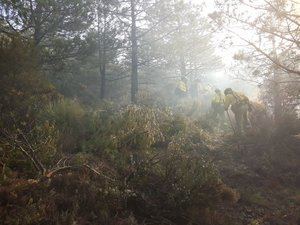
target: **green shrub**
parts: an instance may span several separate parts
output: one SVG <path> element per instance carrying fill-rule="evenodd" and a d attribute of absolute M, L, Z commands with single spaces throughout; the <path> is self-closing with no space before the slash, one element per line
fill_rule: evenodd
<path fill-rule="evenodd" d="M 72 129 L 73 131 L 82 128 L 83 123 L 82 119 L 84 118 L 86 112 L 85 111 L 80 104 L 75 101 L 73 101 L 68 99 L 64 99 L 57 102 L 53 103 L 48 106 L 45 110 L 45 116 L 49 121 L 53 121 L 56 125 L 61 131 L 66 132 L 70 131 Z"/>
<path fill-rule="evenodd" d="M 80 151 L 81 142 L 84 138 L 86 131 L 86 115 L 87 113 L 80 104 L 75 101 L 67 99 L 63 99 L 59 101 L 52 103 L 47 106 L 43 112 L 41 112 L 40 119 L 55 124 L 59 132 L 59 147 L 63 152 L 74 153 Z"/>
<path fill-rule="evenodd" d="M 158 117 L 159 112 L 154 109 L 145 107 L 130 106 L 120 112 L 115 121 L 115 126 L 119 128 L 117 135 L 120 139 L 119 147 L 124 148 L 129 148 L 136 151 L 141 150 L 147 150 L 156 142 L 163 140 L 163 135 L 160 129 L 159 122 L 160 122 Z"/>
<path fill-rule="evenodd" d="M 155 154 L 146 158 L 137 168 L 132 178 L 128 180 L 128 187 L 132 190 L 128 198 L 128 206 L 134 213 L 136 217 L 153 218 L 164 218 L 175 223 L 186 224 L 190 223 L 203 224 L 210 224 L 205 222 L 205 216 L 209 217 L 212 215 L 207 215 L 201 214 L 201 211 L 205 212 L 205 209 L 209 209 L 212 214 L 217 203 L 224 201 L 236 202 L 238 198 L 236 192 L 225 186 L 220 180 L 217 172 L 212 163 L 204 156 L 196 152 L 186 152 L 180 149 L 170 147 L 170 149 L 163 151 L 157 157 Z M 199 212 L 195 214 L 191 214 L 191 212 Z"/>
<path fill-rule="evenodd" d="M 53 86 L 44 78 L 38 65 L 37 52 L 34 46 L 25 42 L 20 38 L 17 37 L 11 38 L 0 37 L 0 113 L 0 126 L 10 130 L 11 129 L 21 128 L 26 130 L 31 129 L 32 125 L 35 123 L 36 115 L 42 108 L 52 100 L 59 97 Z"/>
<path fill-rule="evenodd" d="M 35 174 L 32 163 L 28 158 L 24 152 L 32 151 L 41 161 L 47 165 L 51 164 L 51 160 L 56 153 L 57 132 L 53 125 L 40 120 L 36 117 L 46 104 L 47 105 L 50 101 L 60 98 L 52 85 L 45 79 L 39 67 L 37 50 L 34 45 L 16 36 L 11 38 L 0 36 L 0 128 L 0 151 L 3 158 L 4 178 L 7 171 L 10 175 L 14 174 L 8 171 L 12 170 L 19 175 L 27 177 L 31 177 Z M 24 149 L 23 154 L 20 148 Z"/>
<path fill-rule="evenodd" d="M 211 141 L 210 135 L 197 124 L 182 115 L 175 115 L 167 109 L 159 109 L 143 106 L 129 106 L 118 109 L 113 105 L 105 104 L 94 110 L 86 109 L 76 102 L 68 100 L 63 100 L 48 106 L 40 115 L 39 119 L 44 127 L 36 128 L 42 138 L 46 127 L 54 132 L 51 137 L 57 136 L 58 143 L 48 154 L 44 153 L 39 155 L 50 168 L 59 157 L 65 154 L 58 149 L 65 151 L 69 149 L 58 145 L 64 144 L 68 136 L 72 136 L 72 149 L 77 151 L 68 151 L 69 163 L 74 166 L 89 163 L 105 175 L 99 176 L 92 175 L 82 167 L 69 173 L 64 173 L 60 176 L 54 175 L 46 188 L 47 192 L 51 193 L 49 197 L 41 194 L 39 202 L 34 199 L 30 209 L 36 208 L 37 215 L 23 207 L 16 218 L 26 217 L 27 224 L 37 223 L 66 224 L 73 224 L 79 217 L 91 223 L 114 224 L 117 220 L 126 223 L 139 224 L 142 217 L 145 222 L 163 219 L 182 224 L 194 223 L 199 224 L 210 224 L 205 219 L 214 215 L 214 209 L 217 203 L 224 201 L 235 202 L 237 194 L 221 182 L 217 171 L 211 161 L 210 155 Z M 45 207 L 47 214 L 39 209 Z M 104 177 L 107 176 L 113 176 L 112 180 Z M 121 211 L 120 217 L 114 217 Z M 55 146 L 55 141 L 50 146 Z"/>

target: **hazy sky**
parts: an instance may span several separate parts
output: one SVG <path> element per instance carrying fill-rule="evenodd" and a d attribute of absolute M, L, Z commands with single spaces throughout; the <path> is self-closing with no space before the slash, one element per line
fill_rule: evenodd
<path fill-rule="evenodd" d="M 239 81 L 231 78 L 232 72 L 230 70 L 230 66 L 233 61 L 233 57 L 234 53 L 238 51 L 241 47 L 245 43 L 240 39 L 236 37 L 234 40 L 235 46 L 233 46 L 228 49 L 220 48 L 216 44 L 216 53 L 222 58 L 225 65 L 224 69 L 211 75 L 214 78 L 216 87 L 225 88 L 223 87 L 229 86 L 234 88 L 240 91 L 246 92 L 252 99 L 257 97 L 259 92 L 259 88 L 257 87 L 255 83 L 251 83 L 243 81 Z M 255 41 L 257 37 L 254 31 L 248 30 L 243 29 L 243 27 L 238 28 L 236 24 L 231 24 L 230 29 L 247 39 L 251 39 Z M 204 3 L 205 7 L 204 12 L 208 14 L 214 11 L 214 0 L 185 0 L 198 4 Z M 289 0 L 294 3 L 294 6 L 296 10 L 296 14 L 300 14 L 300 0 Z M 258 16 L 257 12 L 254 10 L 249 10 L 249 8 L 245 8 L 245 13 L 251 16 Z M 222 43 L 222 37 L 226 36 L 225 32 L 222 33 L 218 33 L 215 37 L 216 42 L 221 41 Z M 256 0 L 252 3 L 259 4 L 261 1 L 263 4 L 263 0 Z M 240 6 L 239 10 L 244 10 Z"/>
<path fill-rule="evenodd" d="M 257 99 L 259 90 L 256 84 L 243 81 L 235 79 L 234 80 L 232 72 L 229 67 L 233 64 L 233 57 L 234 53 L 238 51 L 238 47 L 231 47 L 230 49 L 226 49 L 218 47 L 218 45 L 226 36 L 226 32 L 223 33 L 218 33 L 215 37 L 216 54 L 221 57 L 224 64 L 224 68 L 217 72 L 210 74 L 212 85 L 217 88 L 224 89 L 227 87 L 231 87 L 238 91 L 242 91 L 246 93 L 249 97 L 253 99 Z M 198 4 L 204 3 L 205 7 L 204 8 L 204 13 L 208 14 L 214 11 L 214 0 L 189 0 L 192 2 Z M 238 39 L 235 41 L 242 43 Z M 248 36 L 253 34 L 249 33 Z M 237 27 L 233 29 L 238 29 Z"/>

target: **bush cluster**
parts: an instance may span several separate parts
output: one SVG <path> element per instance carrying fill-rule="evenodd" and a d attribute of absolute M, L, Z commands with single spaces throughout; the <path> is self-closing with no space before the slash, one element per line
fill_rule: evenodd
<path fill-rule="evenodd" d="M 197 125 L 187 118 L 181 115 L 174 115 L 169 109 L 159 109 L 148 106 L 129 106 L 120 108 L 108 103 L 101 106 L 96 110 L 87 108 L 75 101 L 63 99 L 44 108 L 37 116 L 40 125 L 36 124 L 37 133 L 31 133 L 49 145 L 33 144 L 32 139 L 27 140 L 38 150 L 36 156 L 47 169 L 55 168 L 56 162 L 66 156 L 72 169 L 53 174 L 46 179 L 40 179 L 32 184 L 27 181 L 23 181 L 27 191 L 18 193 L 15 197 L 16 190 L 14 186 L 16 181 L 6 179 L 0 193 L 8 197 L 7 202 L 2 206 L 8 210 L 0 215 L 5 224 L 38 224 L 118 224 L 139 224 L 146 220 L 150 224 L 155 224 L 159 221 L 169 221 L 169 224 L 207 224 L 206 218 L 209 214 L 213 215 L 214 208 L 219 203 L 226 200 L 236 201 L 236 193 L 222 183 L 217 172 L 212 163 L 209 155 L 211 142 L 210 135 Z M 8 205 L 20 205 L 19 213 L 13 217 L 14 211 Z M 36 178 L 30 169 L 27 175 Z M 89 164 L 92 171 L 82 166 Z M 21 169 L 10 167 L 11 171 Z M 4 151 L 10 151 L 8 146 Z M 21 155 L 10 162 L 22 157 Z M 17 152 L 18 145 L 13 152 Z M 25 174 L 26 169 L 22 168 Z"/>

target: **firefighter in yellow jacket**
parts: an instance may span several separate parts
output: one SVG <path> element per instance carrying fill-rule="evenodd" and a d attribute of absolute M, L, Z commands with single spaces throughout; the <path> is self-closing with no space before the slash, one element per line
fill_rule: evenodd
<path fill-rule="evenodd" d="M 225 117 L 224 116 L 224 96 L 221 91 L 222 90 L 216 89 L 215 91 L 215 95 L 213 97 L 211 102 L 211 106 L 212 110 L 213 118 L 219 122 L 224 122 Z"/>
<path fill-rule="evenodd" d="M 251 111 L 251 106 L 248 97 L 243 94 L 244 93 L 239 93 L 234 91 L 230 88 L 226 88 L 224 92 L 225 96 L 224 105 L 225 110 L 227 111 L 231 105 L 231 111 L 234 113 L 237 126 L 237 130 L 238 134 L 240 134 L 246 131 L 246 129 L 250 127 L 250 123 L 248 117 L 248 111 Z"/>
<path fill-rule="evenodd" d="M 181 77 L 181 78 L 177 83 L 175 90 L 174 90 L 175 92 L 173 104 L 177 111 L 182 112 L 183 112 L 185 107 L 183 106 L 185 105 L 188 94 L 187 78 L 185 77 Z"/>
<path fill-rule="evenodd" d="M 175 90 L 175 94 L 179 97 L 182 98 L 182 97 L 186 97 L 187 95 L 188 88 L 187 87 L 187 79 L 186 77 L 182 77 L 180 81 L 179 81 Z"/>

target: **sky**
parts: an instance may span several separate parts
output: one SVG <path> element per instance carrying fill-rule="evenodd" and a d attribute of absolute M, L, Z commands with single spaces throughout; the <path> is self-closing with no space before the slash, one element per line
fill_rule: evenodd
<path fill-rule="evenodd" d="M 255 83 L 251 83 L 233 78 L 232 70 L 231 72 L 230 68 L 233 62 L 233 57 L 234 53 L 238 51 L 238 48 L 233 48 L 227 49 L 221 48 L 218 46 L 221 41 L 222 43 L 222 36 L 224 39 L 227 33 L 218 33 L 218 38 L 215 39 L 216 54 L 221 57 L 224 65 L 224 68 L 218 71 L 212 73 L 208 75 L 209 77 L 209 82 L 215 87 L 223 90 L 228 87 L 230 87 L 239 92 L 243 92 L 249 96 L 253 100 L 258 101 L 259 95 L 259 89 Z M 214 11 L 214 0 L 189 0 L 192 2 L 198 4 L 204 3 L 205 7 L 204 8 L 204 13 L 208 15 L 210 13 Z"/>

